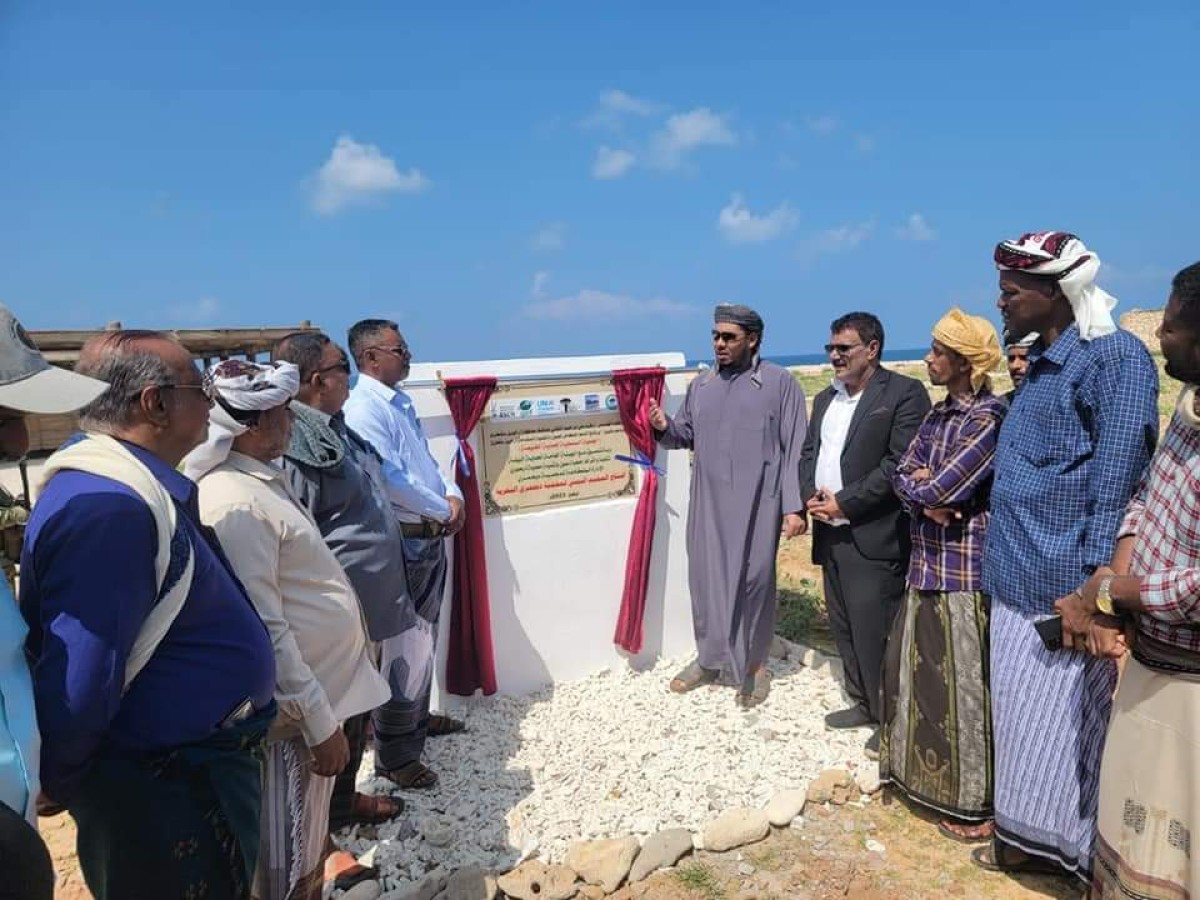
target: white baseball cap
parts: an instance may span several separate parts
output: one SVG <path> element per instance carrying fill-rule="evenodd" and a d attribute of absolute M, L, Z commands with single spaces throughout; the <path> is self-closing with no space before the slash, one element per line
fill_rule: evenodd
<path fill-rule="evenodd" d="M 25 330 L 8 309 L 0 304 L 0 406 L 24 412 L 39 414 L 61 414 L 75 411 L 92 402 L 107 390 L 108 383 L 53 366 L 47 362 Z"/>

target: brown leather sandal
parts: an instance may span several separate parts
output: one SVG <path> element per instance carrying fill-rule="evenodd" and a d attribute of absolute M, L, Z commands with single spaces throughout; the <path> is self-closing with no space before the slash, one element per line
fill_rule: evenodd
<path fill-rule="evenodd" d="M 351 817 L 354 822 L 364 824 L 375 824 L 385 822 L 395 818 L 403 813 L 405 805 L 402 799 L 383 795 L 371 795 L 355 792 Z"/>
<path fill-rule="evenodd" d="M 693 661 L 677 674 L 670 683 L 670 690 L 675 693 L 686 693 L 705 685 L 716 683 L 721 673 L 717 670 L 704 669 L 697 661 Z"/>
<path fill-rule="evenodd" d="M 387 779 L 403 789 L 410 790 L 428 789 L 434 787 L 438 781 L 437 774 L 419 761 L 414 761 L 396 769 L 388 770 L 376 770 L 377 776 Z"/>

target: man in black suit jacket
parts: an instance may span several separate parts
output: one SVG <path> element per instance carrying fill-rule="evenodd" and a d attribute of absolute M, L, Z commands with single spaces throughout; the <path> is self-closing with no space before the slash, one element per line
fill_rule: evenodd
<path fill-rule="evenodd" d="M 826 715 L 826 724 L 834 729 L 878 725 L 880 721 L 880 677 L 889 626 L 902 600 L 910 546 L 908 519 L 892 489 L 892 473 L 932 404 L 922 382 L 879 367 L 885 334 L 877 316 L 856 311 L 833 321 L 832 338 L 827 348 L 835 374 L 835 384 L 815 396 L 812 416 L 800 460 L 801 495 L 813 520 L 813 560 L 823 567 L 826 607 L 845 672 L 845 686 L 855 706 Z M 867 742 L 868 755 L 878 752 L 878 727 Z"/>

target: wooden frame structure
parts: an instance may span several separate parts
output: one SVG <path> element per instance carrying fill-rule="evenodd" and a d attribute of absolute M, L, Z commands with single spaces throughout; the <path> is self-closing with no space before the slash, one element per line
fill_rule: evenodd
<path fill-rule="evenodd" d="M 292 333 L 320 331 L 305 319 L 296 327 L 267 327 L 165 330 L 183 344 L 198 362 L 206 367 L 217 360 L 237 357 L 254 359 L 268 353 L 277 341 Z M 31 338 L 48 361 L 55 365 L 69 369 L 73 368 L 86 341 L 105 332 L 120 330 L 123 326 L 120 322 L 111 322 L 99 330 L 46 330 L 29 332 Z M 60 415 L 30 415 L 26 419 L 30 437 L 29 456 L 40 455 L 55 450 L 77 427 L 77 417 L 72 414 Z"/>

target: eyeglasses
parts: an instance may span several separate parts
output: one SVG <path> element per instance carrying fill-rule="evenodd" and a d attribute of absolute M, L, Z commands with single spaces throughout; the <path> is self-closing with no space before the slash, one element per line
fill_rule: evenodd
<path fill-rule="evenodd" d="M 398 346 L 373 346 L 365 349 L 390 353 L 400 358 L 412 356 L 406 343 Z"/>
<path fill-rule="evenodd" d="M 743 335 L 730 332 L 726 332 L 712 331 L 712 339 L 714 343 L 731 343 L 742 339 Z"/>
<path fill-rule="evenodd" d="M 824 349 L 827 354 L 831 354 L 836 353 L 844 356 L 856 349 L 865 345 L 861 343 L 855 344 L 835 344 L 831 343 L 824 345 Z"/>
<path fill-rule="evenodd" d="M 210 382 L 200 384 L 168 384 L 159 386 L 160 390 L 193 390 L 200 391 L 203 398 L 207 401 L 210 406 L 215 402 L 215 392 Z"/>
<path fill-rule="evenodd" d="M 323 374 L 332 371 L 340 371 L 349 376 L 351 369 L 350 365 L 347 360 L 343 359 L 338 362 L 329 366 L 319 368 L 315 371 L 319 374 Z"/>

